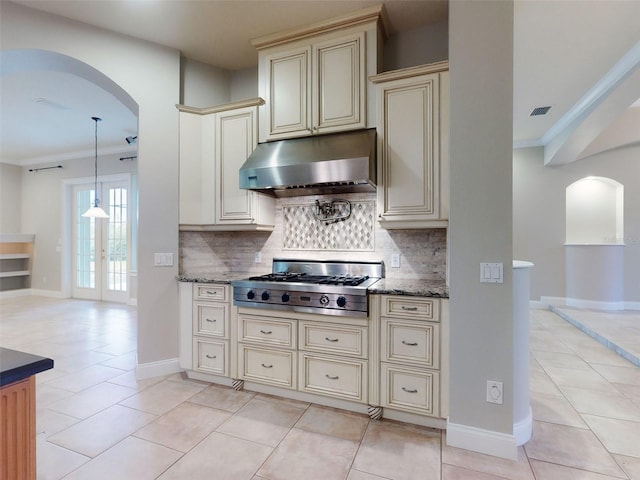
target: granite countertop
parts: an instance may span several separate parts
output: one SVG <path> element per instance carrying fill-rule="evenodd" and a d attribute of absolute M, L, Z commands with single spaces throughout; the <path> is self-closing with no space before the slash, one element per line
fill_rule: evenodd
<path fill-rule="evenodd" d="M 449 297 L 448 288 L 444 281 L 424 280 L 406 280 L 382 278 L 367 290 L 373 294 L 382 294 L 447 298 Z M 177 279 L 182 282 L 230 284 L 233 280 L 241 280 L 257 274 L 246 272 L 203 272 L 199 273 L 187 273 L 178 275 Z"/>
<path fill-rule="evenodd" d="M 53 368 L 54 362 L 52 359 L 10 349 L 0 347 L 0 386 L 4 386 L 27 378 L 36 374 Z"/>
<path fill-rule="evenodd" d="M 448 287 L 444 281 L 404 279 L 395 279 L 383 278 L 369 287 L 368 291 L 373 294 L 380 294 L 397 295 L 430 297 L 445 298 L 449 297 Z"/>
<path fill-rule="evenodd" d="M 184 282 L 201 283 L 209 283 L 230 284 L 232 281 L 245 279 L 256 274 L 247 272 L 201 272 L 197 273 L 184 273 L 177 276 L 178 281 Z"/>

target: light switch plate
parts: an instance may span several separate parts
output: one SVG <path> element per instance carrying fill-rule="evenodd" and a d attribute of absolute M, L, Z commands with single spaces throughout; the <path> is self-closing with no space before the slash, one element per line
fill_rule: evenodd
<path fill-rule="evenodd" d="M 503 283 L 503 263 L 480 263 L 480 283 Z"/>
<path fill-rule="evenodd" d="M 173 253 L 154 253 L 154 266 L 173 266 Z"/>
<path fill-rule="evenodd" d="M 400 254 L 395 253 L 397 254 L 391 254 L 391 267 L 394 268 L 400 268 Z"/>

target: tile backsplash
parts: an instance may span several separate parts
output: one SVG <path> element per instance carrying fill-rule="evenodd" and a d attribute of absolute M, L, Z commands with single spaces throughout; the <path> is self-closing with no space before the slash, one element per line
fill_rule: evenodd
<path fill-rule="evenodd" d="M 385 274 L 386 278 L 442 280 L 446 279 L 447 249 L 447 229 L 384 230 L 375 220 L 375 193 L 341 195 L 340 199 L 349 200 L 352 212 L 347 220 L 334 222 L 323 222 L 315 217 L 315 201 L 329 202 L 335 199 L 330 196 L 310 196 L 279 199 L 276 203 L 276 224 L 273 232 L 180 232 L 180 273 L 194 274 L 216 272 L 234 272 L 256 274 L 270 272 L 273 257 L 348 260 L 383 260 L 385 264 Z M 400 254 L 401 268 L 391 268 L 391 254 Z M 261 252 L 261 263 L 255 263 L 255 252 Z M 338 213 L 344 213 L 345 204 L 337 204 Z"/>

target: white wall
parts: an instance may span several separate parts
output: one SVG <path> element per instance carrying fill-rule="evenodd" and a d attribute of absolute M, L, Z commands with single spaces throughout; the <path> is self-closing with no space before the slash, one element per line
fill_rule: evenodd
<path fill-rule="evenodd" d="M 449 3 L 449 45 L 451 88 L 451 124 L 450 147 L 451 175 L 451 203 L 449 237 L 450 279 L 450 411 L 447 441 L 457 446 L 467 445 L 466 440 L 472 443 L 472 449 L 502 455 L 496 442 L 504 441 L 509 455 L 515 454 L 515 440 L 510 437 L 513 431 L 513 376 L 514 372 L 512 278 L 512 195 L 513 1 L 464 1 L 460 0 Z M 504 266 L 504 284 L 479 283 L 480 262 L 501 262 Z M 486 403 L 486 380 L 496 380 L 504 383 L 504 405 Z M 457 431 L 456 440 L 449 432 Z"/>
<path fill-rule="evenodd" d="M 138 363 L 142 364 L 178 358 L 177 323 L 177 266 L 158 268 L 153 266 L 153 252 L 170 252 L 178 259 L 178 194 L 178 114 L 174 104 L 179 103 L 180 83 L 180 55 L 178 51 L 108 32 L 75 22 L 42 13 L 8 2 L 0 2 L 0 43 L 3 50 L 36 49 L 57 52 L 78 60 L 98 70 L 112 80 L 129 94 L 139 107 L 139 140 L 138 147 L 139 203 L 138 298 Z"/>
<path fill-rule="evenodd" d="M 181 62 L 181 103 L 188 106 L 204 108 L 229 103 L 231 100 L 231 89 L 230 84 L 231 72 L 227 70 L 182 57 Z"/>
<path fill-rule="evenodd" d="M 611 178 L 624 185 L 624 301 L 629 302 L 640 302 L 640 160 L 640 145 L 609 151 L 559 167 L 545 167 L 542 147 L 513 150 L 513 183 L 514 257 L 532 261 L 535 265 L 531 272 L 531 298 L 536 300 L 542 297 L 566 297 L 565 277 L 565 189 L 574 182 L 589 175 Z"/>
<path fill-rule="evenodd" d="M 21 178 L 22 190 L 20 196 L 20 202 L 22 206 L 22 221 L 26 233 L 35 233 L 33 270 L 32 274 L 31 287 L 40 290 L 48 290 L 57 295 L 63 291 L 63 273 L 62 250 L 64 234 L 63 225 L 64 208 L 63 197 L 63 180 L 74 179 L 86 179 L 93 184 L 94 172 L 93 157 L 62 162 L 63 168 L 30 173 L 28 169 L 50 165 L 35 165 L 21 168 Z M 136 162 L 119 160 L 119 155 L 99 156 L 99 176 L 123 173 L 135 174 L 137 170 Z"/>
<path fill-rule="evenodd" d="M 448 59 L 448 21 L 443 21 L 404 32 L 399 32 L 389 37 L 384 44 L 383 65 L 384 71 L 393 70 L 413 66 L 441 61 Z"/>
<path fill-rule="evenodd" d="M 0 164 L 0 233 L 32 233 L 30 232 L 22 232 L 21 227 L 21 180 L 22 168 L 18 166 L 7 164 Z"/>
<path fill-rule="evenodd" d="M 258 66 L 231 72 L 231 101 L 238 101 L 258 97 Z"/>

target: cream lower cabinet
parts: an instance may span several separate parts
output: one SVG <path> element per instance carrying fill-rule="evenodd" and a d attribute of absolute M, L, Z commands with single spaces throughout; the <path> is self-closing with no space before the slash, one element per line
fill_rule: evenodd
<path fill-rule="evenodd" d="M 197 371 L 224 376 L 229 376 L 230 353 L 230 306 L 229 297 L 231 288 L 227 285 L 205 285 L 197 284 L 195 288 L 193 306 L 193 368 Z"/>
<path fill-rule="evenodd" d="M 285 388 L 293 389 L 297 388 L 297 355 L 296 350 L 297 340 L 297 322 L 293 319 L 276 318 L 257 314 L 239 313 L 238 318 L 238 377 L 243 380 L 257 382 Z"/>
<path fill-rule="evenodd" d="M 220 377 L 232 377 L 235 373 L 232 351 L 236 351 L 232 340 L 234 336 L 232 326 L 232 307 L 230 299 L 230 285 L 224 284 L 200 284 L 188 282 L 179 282 L 179 311 L 180 315 L 179 336 L 180 354 L 179 358 L 181 367 L 188 371 Z"/>
<path fill-rule="evenodd" d="M 442 339 L 440 311 L 440 299 L 432 299 L 417 297 L 382 295 L 380 299 L 380 405 L 386 409 L 434 417 L 441 417 L 441 368 L 443 364 L 441 350 Z"/>
<path fill-rule="evenodd" d="M 368 364 L 367 360 L 368 344 L 367 328 L 363 326 L 299 321 L 300 334 L 299 341 L 299 389 L 306 392 L 319 394 L 363 403 L 367 402 L 368 394 Z"/>
<path fill-rule="evenodd" d="M 319 321 L 311 320 L 321 316 L 310 314 L 294 314 L 290 312 L 253 311 L 241 308 L 238 317 L 238 379 L 295 390 L 308 394 L 324 396 L 353 402 L 366 403 L 368 394 L 368 332 L 366 320 L 340 318 L 340 323 L 333 323 L 325 316 Z"/>
<path fill-rule="evenodd" d="M 263 103 L 260 98 L 206 109 L 178 106 L 180 118 L 179 209 L 180 230 L 216 230 L 220 231 L 247 230 L 273 230 L 275 223 L 275 200 L 268 196 L 239 188 L 239 169 L 257 145 L 258 133 L 258 105 Z"/>
<path fill-rule="evenodd" d="M 378 119 L 377 124 L 378 151 L 377 186 L 377 202 L 378 220 L 381 226 L 388 229 L 423 228 L 446 227 L 448 223 L 449 207 L 449 113 L 448 62 L 382 73 L 369 79 L 377 86 Z"/>

